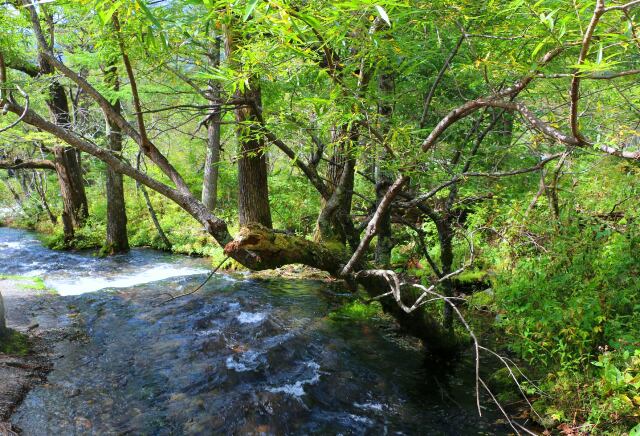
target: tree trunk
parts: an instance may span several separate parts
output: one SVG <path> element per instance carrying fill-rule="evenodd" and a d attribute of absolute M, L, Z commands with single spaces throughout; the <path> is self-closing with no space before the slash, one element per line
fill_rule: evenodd
<path fill-rule="evenodd" d="M 209 114 L 207 121 L 207 130 L 208 134 L 207 151 L 204 170 L 202 197 L 202 202 L 208 209 L 213 211 L 216 207 L 217 199 L 219 165 L 221 146 L 221 132 L 220 123 L 221 119 L 220 102 L 221 93 L 219 84 L 210 80 L 208 92 L 210 100 L 214 107 Z M 211 60 L 212 67 L 217 68 L 220 63 L 220 40 L 216 37 L 213 49 L 209 53 Z"/>
<path fill-rule="evenodd" d="M 354 250 L 359 242 L 351 217 L 351 211 L 355 174 L 355 161 L 350 152 L 352 141 L 357 140 L 357 132 L 352 128 L 342 126 L 334 130 L 332 141 L 335 145 L 333 153 L 330 159 L 327 174 L 329 181 L 329 189 L 331 194 L 328 200 L 322 203 L 322 209 L 318 217 L 314 241 L 336 241 L 344 244 L 348 243 Z"/>
<path fill-rule="evenodd" d="M 440 249 L 441 273 L 444 276 L 452 272 L 453 260 L 454 260 L 453 251 L 453 230 L 446 217 L 442 217 L 436 224 L 439 238 Z M 445 303 L 443 311 L 443 324 L 446 330 L 453 330 L 453 310 L 451 306 Z M 453 284 L 451 280 L 447 279 L 442 282 L 445 297 L 453 297 Z"/>
<path fill-rule="evenodd" d="M 69 147 L 56 146 L 53 150 L 63 204 L 62 220 L 64 225 L 65 241 L 70 242 L 74 235 L 73 229 L 83 225 L 88 213 L 88 204 L 83 181 L 80 154 L 76 149 Z M 71 127 L 71 119 L 67 95 L 64 88 L 55 77 L 50 77 L 49 92 L 46 100 L 52 122 L 67 129 Z M 54 66 L 40 52 L 38 58 L 41 75 L 52 75 L 55 71 Z M 55 42 L 51 40 L 50 44 L 52 48 Z M 53 29 L 50 29 L 50 34 L 53 35 Z"/>
<path fill-rule="evenodd" d="M 0 292 L 0 339 L 1 339 L 5 336 L 6 336 L 8 330 L 6 326 L 5 310 L 4 305 L 2 294 Z"/>
<path fill-rule="evenodd" d="M 254 78 L 250 78 L 248 87 L 243 90 L 238 89 L 235 94 L 236 99 L 247 103 L 235 106 L 235 113 L 239 153 L 238 162 L 238 178 L 239 190 L 238 194 L 239 210 L 239 222 L 241 226 L 254 223 L 258 223 L 268 228 L 272 228 L 272 221 L 269 203 L 268 190 L 268 174 L 263 135 L 260 126 L 260 121 L 262 108 L 261 91 L 258 81 Z M 235 68 L 242 69 L 242 64 L 233 58 L 235 47 L 234 33 L 228 25 L 225 30 L 225 46 L 226 56 Z"/>
<path fill-rule="evenodd" d="M 70 243 L 74 235 L 74 229 L 83 225 L 88 213 L 87 201 L 82 181 L 80 165 L 77 159 L 77 154 L 74 148 L 57 146 L 53 148 L 54 160 L 60 188 L 63 204 L 63 219 L 65 235 L 65 240 Z"/>
<path fill-rule="evenodd" d="M 391 221 L 391 212 L 389 208 L 383 214 L 379 223 L 375 253 L 375 263 L 382 268 L 389 268 L 391 257 L 391 251 L 393 247 Z M 379 204 L 392 182 L 389 172 L 384 166 L 387 156 L 386 150 L 382 145 L 378 145 L 379 152 L 376 158 L 375 172 L 376 192 L 376 206 L 380 205 Z M 393 108 L 392 104 L 383 99 L 378 106 L 378 112 L 380 119 L 381 130 L 385 135 L 389 130 Z M 393 93 L 394 87 L 393 75 L 382 73 L 379 79 L 379 87 L 383 97 L 389 96 Z"/>
<path fill-rule="evenodd" d="M 83 225 L 88 213 L 88 204 L 83 182 L 81 165 L 79 155 L 75 149 L 70 147 L 57 146 L 52 149 L 63 203 L 63 211 L 62 216 L 65 235 L 65 241 L 69 243 L 73 239 L 74 233 L 73 229 L 77 228 Z M 49 88 L 50 95 L 47 102 L 52 120 L 55 124 L 69 128 L 71 122 L 66 94 L 63 87 L 53 79 Z"/>
<path fill-rule="evenodd" d="M 238 129 L 239 151 L 240 155 L 238 160 L 239 206 L 239 222 L 241 226 L 251 223 L 259 223 L 268 228 L 272 228 L 272 222 L 269 203 L 268 190 L 268 177 L 266 157 L 264 150 L 264 143 L 260 136 L 259 130 L 255 124 L 248 126 L 239 124 Z M 253 118 L 247 114 L 245 109 L 236 110 L 237 123 L 243 123 Z M 260 92 L 258 88 L 247 92 L 259 99 Z"/>
<path fill-rule="evenodd" d="M 104 245 L 102 252 L 110 255 L 129 251 L 129 244 L 127 232 L 127 224 L 126 205 L 124 196 L 123 175 L 115 171 L 108 165 L 106 171 L 107 218 L 105 247 Z M 119 154 L 122 150 L 122 133 L 120 127 L 115 123 L 107 118 L 108 149 Z M 119 81 L 117 75 L 117 70 L 115 66 L 110 66 L 107 70 L 105 80 L 108 86 L 115 90 L 119 89 Z M 115 101 L 113 108 L 117 113 L 121 113 L 121 106 L 119 101 Z"/>

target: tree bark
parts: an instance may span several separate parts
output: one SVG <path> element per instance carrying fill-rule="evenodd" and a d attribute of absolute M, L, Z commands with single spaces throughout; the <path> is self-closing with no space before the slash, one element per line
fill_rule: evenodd
<path fill-rule="evenodd" d="M 241 226 L 258 223 L 268 228 L 272 228 L 272 221 L 268 193 L 268 175 L 263 132 L 261 128 L 262 110 L 261 90 L 257 79 L 253 76 L 244 90 L 238 89 L 235 95 L 238 101 L 248 102 L 244 105 L 238 104 L 234 111 L 237 124 L 237 134 L 239 154 L 238 161 L 238 184 L 239 222 Z M 235 35 L 228 25 L 225 30 L 225 48 L 226 56 L 236 68 L 242 69 L 241 63 L 233 58 L 235 47 Z"/>
<path fill-rule="evenodd" d="M 334 144 L 334 150 L 328 164 L 329 166 L 327 171 L 329 196 L 328 200 L 322 202 L 322 208 L 317 220 L 314 238 L 317 242 L 328 241 L 340 242 L 342 244 L 349 244 L 354 250 L 358 246 L 359 240 L 350 215 L 352 203 L 355 174 L 355 159 L 351 155 L 351 143 L 357 139 L 357 133 L 354 126 L 341 126 L 334 130 L 332 140 Z"/>
<path fill-rule="evenodd" d="M 4 304 L 2 295 L 0 292 L 0 339 L 2 339 L 7 334 L 8 330 L 6 325 L 6 321 Z"/>
<path fill-rule="evenodd" d="M 70 147 L 57 146 L 53 148 L 54 160 L 58 177 L 63 203 L 64 212 L 68 215 L 74 228 L 77 228 L 83 225 L 88 213 L 88 208 L 86 196 L 82 180 L 81 169 L 76 150 Z"/>
<path fill-rule="evenodd" d="M 210 80 L 208 90 L 208 95 L 214 107 L 211 111 L 207 119 L 207 132 L 208 136 L 206 157 L 204 171 L 202 195 L 202 203 L 210 210 L 215 210 L 217 201 L 219 166 L 221 147 L 221 128 L 220 124 L 221 118 L 220 102 L 221 94 L 219 84 Z M 219 38 L 215 38 L 214 47 L 209 51 L 209 56 L 211 60 L 212 68 L 217 68 L 220 63 L 220 42 Z"/>
<path fill-rule="evenodd" d="M 115 171 L 108 165 L 106 171 L 107 218 L 105 247 L 104 245 L 102 252 L 110 255 L 129 251 L 129 244 L 127 232 L 127 224 L 126 205 L 124 196 L 123 175 Z M 108 139 L 108 148 L 116 154 L 120 154 L 122 150 L 123 141 L 121 128 L 106 116 L 107 133 Z M 119 82 L 115 65 L 110 65 L 105 74 L 105 81 L 108 86 L 117 91 L 119 88 Z M 120 114 L 121 112 L 121 106 L 120 101 L 116 101 L 113 106 L 113 110 Z"/>
<path fill-rule="evenodd" d="M 377 241 L 374 258 L 377 265 L 383 268 L 389 268 L 391 257 L 391 251 L 393 247 L 391 221 L 391 210 L 386 210 L 381 217 L 378 226 Z M 384 146 L 378 146 L 379 152 L 376 157 L 376 161 L 374 174 L 376 185 L 376 205 L 380 204 L 388 188 L 391 184 L 391 178 L 388 170 L 384 168 L 384 164 L 387 159 L 387 154 Z M 386 135 L 390 127 L 391 118 L 393 111 L 393 106 L 387 100 L 383 99 L 378 106 L 378 113 L 380 118 L 381 130 Z M 394 79 L 392 75 L 388 73 L 382 73 L 379 79 L 379 88 L 383 97 L 390 97 L 394 90 Z"/>
<path fill-rule="evenodd" d="M 82 227 L 88 214 L 88 203 L 84 187 L 79 153 L 72 147 L 55 146 L 53 150 L 54 158 L 63 204 L 62 218 L 64 226 L 65 242 L 70 243 L 74 236 L 74 229 Z M 67 129 L 71 124 L 68 101 L 64 88 L 54 78 L 49 85 L 49 95 L 47 102 L 52 122 Z M 53 68 L 49 63 L 41 59 L 41 69 L 44 74 L 53 74 Z"/>
<path fill-rule="evenodd" d="M 453 252 L 453 230 L 450 223 L 445 217 L 439 220 L 436 224 L 439 239 L 440 249 L 441 272 L 443 276 L 449 275 L 452 271 L 454 257 Z M 451 306 L 445 303 L 443 311 L 443 324 L 444 328 L 451 331 L 453 328 L 453 310 Z M 453 282 L 449 279 L 447 279 L 442 282 L 443 288 L 443 294 L 447 297 L 453 297 Z"/>

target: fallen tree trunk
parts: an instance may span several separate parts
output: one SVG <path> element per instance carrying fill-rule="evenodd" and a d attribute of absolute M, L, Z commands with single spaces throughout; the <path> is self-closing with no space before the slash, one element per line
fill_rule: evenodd
<path fill-rule="evenodd" d="M 290 264 L 299 263 L 328 272 L 337 277 L 343 265 L 349 260 L 349 254 L 343 245 L 339 243 L 325 243 L 308 240 L 303 237 L 276 232 L 260 224 L 255 223 L 244 226 L 240 229 L 234 240 L 226 244 L 224 248 L 225 253 L 252 269 L 257 270 L 271 269 Z M 250 259 L 244 259 L 247 253 L 251 253 Z M 243 258 L 241 262 L 238 258 Z"/>

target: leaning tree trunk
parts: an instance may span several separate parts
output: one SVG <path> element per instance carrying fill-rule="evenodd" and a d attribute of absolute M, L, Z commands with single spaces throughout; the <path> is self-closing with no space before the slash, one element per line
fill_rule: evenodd
<path fill-rule="evenodd" d="M 127 232 L 127 224 L 126 205 L 124 195 L 123 176 L 107 165 L 106 172 L 107 217 L 106 238 L 105 245 L 102 251 L 106 254 L 115 254 L 129 251 L 129 244 Z M 118 154 L 122 151 L 122 133 L 120 127 L 114 122 L 107 118 L 108 140 L 108 149 Z M 116 67 L 112 65 L 107 70 L 105 77 L 106 84 L 116 91 L 119 89 L 119 82 Z M 121 105 L 119 101 L 115 101 L 113 108 L 117 113 L 121 113 Z"/>
<path fill-rule="evenodd" d="M 221 146 L 221 130 L 220 123 L 221 119 L 220 102 L 221 94 L 219 84 L 210 80 L 208 90 L 209 98 L 213 107 L 207 119 L 207 130 L 208 134 L 207 149 L 204 171 L 202 195 L 202 202 L 209 210 L 213 211 L 216 207 L 218 186 L 219 165 Z M 217 68 L 220 64 L 220 42 L 219 38 L 215 38 L 214 46 L 208 54 L 211 59 L 212 68 Z"/>

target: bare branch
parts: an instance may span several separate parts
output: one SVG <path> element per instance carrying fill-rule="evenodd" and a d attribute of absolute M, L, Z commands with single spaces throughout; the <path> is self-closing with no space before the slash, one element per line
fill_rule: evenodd
<path fill-rule="evenodd" d="M 614 10 L 627 11 L 632 8 L 636 6 L 640 5 L 640 0 L 635 0 L 622 5 L 618 5 L 607 7 L 605 8 L 605 12 L 614 11 Z"/>
<path fill-rule="evenodd" d="M 634 69 L 630 70 L 616 72 L 608 71 L 593 73 L 581 76 L 581 79 L 594 80 L 607 80 L 639 74 L 640 74 L 640 69 Z M 573 77 L 573 74 L 567 73 L 557 73 L 553 74 L 538 74 L 537 77 L 549 79 L 569 78 Z"/>
<path fill-rule="evenodd" d="M 0 128 L 0 133 L 7 131 L 12 128 L 19 124 L 25 117 L 29 108 L 30 101 L 27 93 L 23 91 L 20 87 L 16 87 L 20 93 L 25 99 L 25 106 L 22 113 L 20 113 L 18 119 L 11 123 L 7 126 Z M 4 106 L 3 111 L 8 106 Z M 2 100 L 0 98 L 0 103 Z"/>
<path fill-rule="evenodd" d="M 542 168 L 551 161 L 561 157 L 564 153 L 558 153 L 543 158 L 535 165 L 531 167 L 523 168 L 510 171 L 500 172 L 467 172 L 456 175 L 451 179 L 441 184 L 427 192 L 407 202 L 399 203 L 403 207 L 414 207 L 432 197 L 445 188 L 467 178 L 474 177 L 498 178 L 512 176 L 536 171 Z"/>
<path fill-rule="evenodd" d="M 452 61 L 458 52 L 464 40 L 467 35 L 463 33 L 458 39 L 454 47 L 445 61 L 439 72 L 426 97 L 423 106 L 423 111 L 420 122 L 420 128 L 424 128 L 428 119 L 429 111 L 431 102 L 440 83 L 444 75 Z"/>

